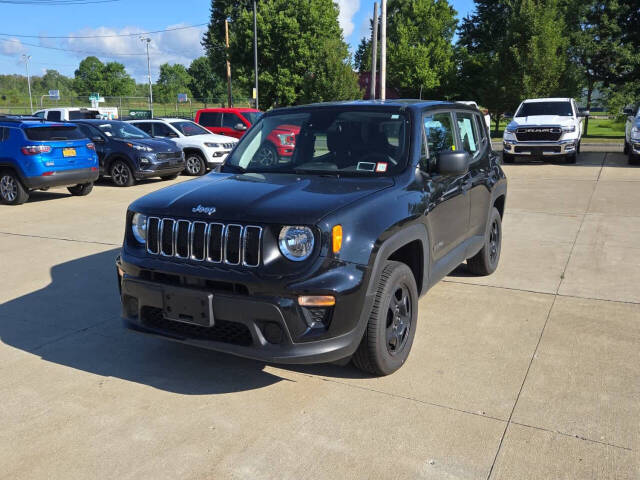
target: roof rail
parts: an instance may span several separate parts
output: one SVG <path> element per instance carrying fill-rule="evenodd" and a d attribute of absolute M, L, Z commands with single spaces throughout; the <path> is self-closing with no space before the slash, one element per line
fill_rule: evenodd
<path fill-rule="evenodd" d="M 8 122 L 19 123 L 26 121 L 38 121 L 42 122 L 46 121 L 42 118 L 29 115 L 0 115 L 0 121 L 4 122 Z"/>

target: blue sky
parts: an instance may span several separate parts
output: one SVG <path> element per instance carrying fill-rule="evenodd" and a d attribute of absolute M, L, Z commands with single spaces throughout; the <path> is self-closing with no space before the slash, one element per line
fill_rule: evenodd
<path fill-rule="evenodd" d="M 41 74 L 46 68 L 53 68 L 64 74 L 72 76 L 78 62 L 89 54 L 94 54 L 104 61 L 115 60 L 124 63 L 128 71 L 140 82 L 146 76 L 146 55 L 136 33 L 208 23 L 210 0 L 184 0 L 180 2 L 165 0 L 117 0 L 112 3 L 86 5 L 60 6 L 0 5 L 0 73 L 25 73 L 25 66 L 21 59 L 22 54 L 31 55 L 31 70 L 33 74 Z M 202 53 L 200 41 L 204 27 L 152 34 L 151 52 L 152 76 L 157 77 L 159 65 L 166 62 L 187 64 Z M 347 41 L 354 50 L 361 37 L 369 34 L 368 26 L 372 13 L 374 0 L 337 0 L 341 8 L 340 21 Z M 453 0 L 452 4 L 462 18 L 473 9 L 473 0 Z M 116 37 L 60 39 L 44 38 L 48 36 L 76 36 L 111 35 L 124 33 L 133 34 L 128 37 Z M 32 35 L 36 38 L 22 38 L 14 35 Z"/>

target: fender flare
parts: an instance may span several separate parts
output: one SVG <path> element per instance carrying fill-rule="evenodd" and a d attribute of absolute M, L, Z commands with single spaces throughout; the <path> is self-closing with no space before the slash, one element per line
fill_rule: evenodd
<path fill-rule="evenodd" d="M 19 167 L 14 163 L 7 161 L 0 160 L 0 171 L 1 169 L 6 168 L 10 169 L 16 173 L 23 184 L 24 186 L 26 176 L 24 174 Z"/>
<path fill-rule="evenodd" d="M 423 269 L 422 288 L 419 294 L 420 296 L 426 293 L 429 284 L 430 260 L 430 245 L 427 227 L 422 223 L 415 223 L 398 231 L 382 242 L 375 253 L 375 258 L 372 265 L 367 288 L 367 296 L 376 294 L 377 280 L 384 267 L 384 262 L 398 249 L 414 241 L 419 240 L 423 248 Z"/>

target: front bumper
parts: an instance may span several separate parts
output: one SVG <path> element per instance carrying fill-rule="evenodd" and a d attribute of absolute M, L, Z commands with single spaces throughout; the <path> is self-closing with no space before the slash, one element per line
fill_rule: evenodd
<path fill-rule="evenodd" d="M 342 295 L 336 295 L 336 305 L 327 313 L 327 326 L 316 331 L 308 326 L 308 312 L 297 304 L 295 292 L 284 289 L 280 292 L 251 294 L 252 289 L 223 288 L 222 282 L 201 279 L 140 268 L 119 258 L 117 264 L 119 285 L 121 290 L 122 314 L 126 326 L 134 331 L 162 337 L 183 343 L 267 362 L 298 364 L 322 363 L 336 361 L 351 356 L 359 346 L 373 303 L 373 296 L 367 296 L 364 275 L 355 291 L 351 287 Z M 167 297 L 193 295 L 210 302 L 213 326 L 182 322 L 167 319 Z M 229 279 L 228 275 L 215 276 Z"/>
<path fill-rule="evenodd" d="M 535 141 L 524 142 L 515 140 L 503 140 L 504 153 L 513 155 L 532 156 L 557 156 L 574 154 L 577 150 L 578 139 L 543 142 Z"/>
<path fill-rule="evenodd" d="M 210 168 L 214 168 L 220 166 L 225 161 L 229 154 L 231 150 L 226 150 L 222 151 L 209 151 L 207 159 L 207 166 Z"/>
<path fill-rule="evenodd" d="M 185 162 L 183 160 L 170 165 L 162 164 L 150 164 L 144 165 L 142 169 L 134 172 L 134 176 L 137 180 L 154 177 L 167 176 L 178 174 L 184 170 L 185 166 Z"/>
<path fill-rule="evenodd" d="M 71 186 L 94 182 L 99 178 L 99 171 L 97 167 L 85 168 L 60 171 L 54 171 L 53 175 L 44 176 L 24 177 L 22 180 L 27 189 L 35 189 L 65 186 Z"/>

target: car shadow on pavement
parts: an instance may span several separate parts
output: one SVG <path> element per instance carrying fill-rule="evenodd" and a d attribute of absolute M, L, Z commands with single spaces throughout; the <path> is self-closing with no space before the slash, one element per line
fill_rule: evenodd
<path fill-rule="evenodd" d="M 188 395 L 204 395 L 245 391 L 265 387 L 286 379 L 263 371 L 266 364 L 135 333 L 123 327 L 120 317 L 120 306 L 114 261 L 119 248 L 80 258 L 54 266 L 51 270 L 51 282 L 45 287 L 0 304 L 0 342 L 37 356 L 43 360 L 105 377 L 112 377 L 147 385 L 163 390 Z"/>

